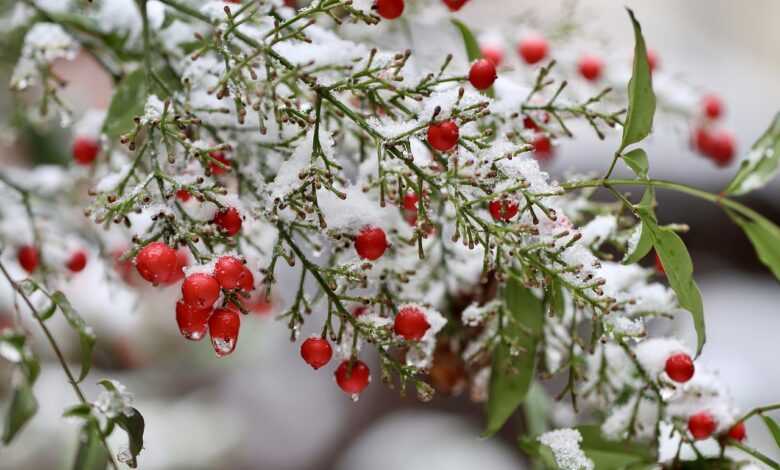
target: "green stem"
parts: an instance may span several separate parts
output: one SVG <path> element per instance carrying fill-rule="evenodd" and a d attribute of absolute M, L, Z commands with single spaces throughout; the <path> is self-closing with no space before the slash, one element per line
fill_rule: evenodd
<path fill-rule="evenodd" d="M 41 328 L 48 342 L 55 354 L 70 384 L 81 403 L 89 406 L 89 404 L 75 377 L 67 363 L 61 350 L 51 332 L 45 323 L 41 318 L 39 313 L 21 287 L 10 275 L 3 263 L 0 261 L 0 270 L 11 286 L 22 298 L 32 313 L 33 316 Z M 111 450 L 106 440 L 104 435 L 100 432 L 100 438 L 108 454 L 108 458 L 111 465 L 114 470 L 118 469 Z"/>
<path fill-rule="evenodd" d="M 759 415 L 769 411 L 780 410 L 780 403 L 774 404 L 755 408 L 746 414 L 736 422 L 743 422 L 756 415 Z"/>
<path fill-rule="evenodd" d="M 579 181 L 563 184 L 561 186 L 564 190 L 569 191 L 583 188 L 596 187 L 607 187 L 611 185 L 646 186 L 652 186 L 672 190 L 690 195 L 728 208 L 750 219 L 757 221 L 769 221 L 765 217 L 746 206 L 734 200 L 722 195 L 712 193 L 679 183 L 666 180 L 650 179 L 645 180 L 637 179 L 603 179 Z"/>
<path fill-rule="evenodd" d="M 780 464 L 759 451 L 740 442 L 735 440 L 729 440 L 729 445 L 733 447 L 737 448 L 748 454 L 772 468 L 776 470 L 780 470 Z"/>

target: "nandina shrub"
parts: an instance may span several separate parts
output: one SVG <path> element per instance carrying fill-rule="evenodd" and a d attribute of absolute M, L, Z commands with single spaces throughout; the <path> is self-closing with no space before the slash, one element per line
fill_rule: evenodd
<path fill-rule="evenodd" d="M 93 263 L 104 263 L 112 272 L 98 289 L 161 289 L 171 285 L 182 294 L 169 311 L 185 341 L 210 337 L 215 354 L 226 361 L 241 348 L 239 333 L 246 314 L 279 290 L 280 271 L 293 268 L 300 278 L 282 316 L 306 364 L 334 375 L 336 385 L 354 400 L 380 377 L 415 391 L 422 401 L 467 386 L 474 401 L 486 401 L 486 436 L 497 432 L 515 412 L 543 411 L 546 397 L 538 383 L 551 377 L 564 377 L 558 398 L 599 421 L 561 430 L 528 427 L 520 441 L 523 452 L 539 465 L 554 468 L 739 468 L 741 460 L 724 451 L 732 446 L 777 469 L 779 464 L 745 443 L 744 421 L 760 413 L 777 438 L 778 426 L 767 414 L 780 404 L 740 413 L 718 377 L 695 360 L 705 344 L 705 316 L 690 257 L 679 233 L 687 228 L 656 217 L 656 190 L 671 190 L 716 203 L 745 231 L 764 263 L 780 277 L 780 227 L 733 199 L 766 184 L 776 174 L 780 157 L 780 121 L 776 121 L 754 146 L 728 187 L 718 195 L 648 176 L 652 160 L 641 147 L 653 126 L 657 102 L 652 79 L 665 72 L 656 53 L 648 50 L 638 22 L 629 10 L 635 41 L 630 83 L 614 83 L 610 71 L 626 67 L 605 50 L 573 55 L 576 37 L 547 35 L 528 29 L 516 44 L 480 44 L 464 22 L 447 19 L 450 11 L 468 12 L 468 1 L 315 0 L 307 7 L 279 0 L 230 1 L 136 0 L 132 15 L 101 22 L 127 1 L 70 2 L 70 9 L 32 0 L 16 4 L 8 14 L 13 34 L 24 37 L 10 84 L 31 105 L 17 110 L 39 124 L 60 125 L 71 133 L 69 168 L 3 171 L 0 183 L 4 204 L 1 236 L 6 251 L 0 269 L 20 300 L 18 312 L 35 320 L 64 369 L 78 402 L 64 414 L 83 420 L 75 468 L 104 468 L 119 461 L 134 468 L 143 446 L 144 420 L 121 383 L 102 380 L 103 394 L 92 402 L 79 385 L 89 374 L 96 337 L 59 288 Z M 16 368 L 3 439 L 8 444 L 36 412 L 35 383 L 40 367 L 27 330 L 14 322 L 0 333 L 1 352 Z M 545 170 L 559 140 L 573 138 L 576 123 L 620 140 L 601 177 L 555 181 Z M 107 110 L 71 109 L 56 64 L 89 55 L 114 82 L 113 98 Z M 735 154 L 735 139 L 717 123 L 726 108 L 717 96 L 706 95 L 700 108 L 662 117 L 693 122 L 695 148 L 719 167 L 730 165 Z M 440 9 L 438 60 L 418 60 L 402 24 L 428 8 Z M 693 349 L 671 337 L 649 337 L 647 324 L 683 313 L 691 316 L 699 340 Z M 71 370 L 46 322 L 61 314 L 80 338 L 80 371 Z M 692 455 L 659 462 L 659 441 L 676 438 Z M 105 438 L 116 428 L 128 433 L 128 448 L 114 455 Z M 304 322 L 314 323 L 319 334 L 302 340 L 298 335 Z M 700 451 L 698 441 L 714 438 L 719 452 Z M 627 185 L 643 189 L 638 201 L 620 191 Z M 567 85 L 575 81 L 591 92 L 585 99 Z M 627 166 L 633 178 L 613 177 L 617 166 Z M 362 359 L 378 355 L 380 370 L 373 370 Z M 654 255 L 658 270 L 640 264 Z M 448 39 L 454 31 L 462 37 L 462 46 Z M 557 64 L 555 58 L 575 57 L 572 63 Z M 613 200 L 593 198 L 599 189 Z"/>

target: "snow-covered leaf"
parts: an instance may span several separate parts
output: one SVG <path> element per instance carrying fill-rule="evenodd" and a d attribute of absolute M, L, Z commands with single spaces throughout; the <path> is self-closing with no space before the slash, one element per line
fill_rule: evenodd
<path fill-rule="evenodd" d="M 780 113 L 778 113 L 770 126 L 760 138 L 755 142 L 747 156 L 743 160 L 737 173 L 725 190 L 725 194 L 741 195 L 764 186 L 780 171 Z"/>

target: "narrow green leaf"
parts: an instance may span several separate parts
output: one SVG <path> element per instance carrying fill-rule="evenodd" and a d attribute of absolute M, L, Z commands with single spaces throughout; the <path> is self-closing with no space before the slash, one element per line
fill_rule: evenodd
<path fill-rule="evenodd" d="M 133 414 L 129 416 L 121 414 L 113 420 L 127 433 L 129 445 L 128 447 L 130 458 L 125 463 L 132 468 L 137 468 L 137 457 L 143 449 L 143 437 L 145 426 L 144 418 L 138 410 L 133 407 Z"/>
<path fill-rule="evenodd" d="M 597 470 L 622 470 L 628 467 L 645 463 L 651 463 L 656 461 L 650 450 L 649 446 L 633 443 L 629 441 L 612 441 L 603 436 L 598 425 L 577 427 L 583 438 L 581 448 L 594 463 Z"/>
<path fill-rule="evenodd" d="M 109 456 L 100 438 L 100 432 L 98 424 L 94 419 L 91 419 L 82 426 L 79 435 L 78 451 L 73 466 L 73 470 L 105 470 L 108 464 Z"/>
<path fill-rule="evenodd" d="M 77 417 L 86 419 L 91 416 L 91 411 L 92 409 L 90 405 L 81 403 L 70 407 L 66 409 L 63 413 L 63 417 Z"/>
<path fill-rule="evenodd" d="M 462 37 L 468 59 L 470 63 L 482 58 L 481 48 L 480 48 L 477 40 L 469 28 L 462 22 L 456 19 L 451 19 L 452 23 L 457 27 Z M 493 88 L 492 87 L 485 91 L 487 95 L 492 98 L 495 96 Z"/>
<path fill-rule="evenodd" d="M 79 383 L 88 375 L 92 362 L 92 353 L 95 345 L 96 339 L 94 332 L 86 323 L 80 315 L 75 311 L 66 297 L 61 291 L 56 291 L 51 296 L 51 300 L 57 305 L 71 327 L 76 330 L 79 336 L 81 349 L 81 371 L 78 380 Z"/>
<path fill-rule="evenodd" d="M 24 333 L 9 329 L 0 331 L 0 342 L 3 347 L 0 350 L 0 355 L 10 362 L 16 364 L 18 369 L 26 380 L 30 385 L 34 384 L 40 372 L 40 364 L 37 358 L 30 348 L 26 344 L 27 338 Z"/>
<path fill-rule="evenodd" d="M 26 379 L 22 379 L 15 386 L 5 420 L 2 438 L 2 442 L 6 445 L 10 443 L 18 433 L 38 411 L 38 403 L 33 393 L 31 384 Z"/>
<path fill-rule="evenodd" d="M 649 167 L 647 153 L 642 149 L 635 149 L 621 156 L 626 164 L 633 170 L 636 175 L 642 179 L 647 179 Z"/>
<path fill-rule="evenodd" d="M 693 278 L 693 265 L 686 246 L 680 237 L 672 230 L 658 226 L 654 219 L 647 212 L 640 210 L 644 228 L 648 228 L 653 241 L 653 245 L 660 259 L 670 285 L 675 292 L 680 306 L 691 313 L 697 336 L 697 355 L 700 354 L 706 339 L 706 335 L 702 300 L 700 292 Z"/>
<path fill-rule="evenodd" d="M 475 37 L 468 27 L 462 22 L 456 19 L 451 19 L 452 23 L 457 27 L 462 37 L 466 51 L 467 57 L 470 62 L 481 58 L 481 50 Z"/>
<path fill-rule="evenodd" d="M 638 225 L 637 230 L 640 230 L 639 239 L 633 247 L 627 247 L 626 253 L 622 263 L 626 265 L 635 264 L 645 257 L 652 249 L 653 245 L 653 240 L 650 233 L 650 229 L 645 226 L 644 222 L 640 220 L 640 225 Z M 644 212 L 648 218 L 655 222 L 654 208 L 653 210 L 654 198 L 654 188 L 649 185 L 646 189 L 642 199 L 637 206 L 639 210 Z"/>
<path fill-rule="evenodd" d="M 780 425 L 772 418 L 768 416 L 762 414 L 760 415 L 773 437 L 778 448 L 780 448 Z"/>
<path fill-rule="evenodd" d="M 635 43 L 632 76 L 628 86 L 628 110 L 624 126 L 620 149 L 618 150 L 619 154 L 627 147 L 642 140 L 649 135 L 652 129 L 653 118 L 656 106 L 656 101 L 652 86 L 652 77 L 647 57 L 647 51 L 640 25 L 637 21 L 632 10 L 627 9 L 634 29 Z"/>
<path fill-rule="evenodd" d="M 526 436 L 522 436 L 518 441 L 519 448 L 530 457 L 531 457 L 537 467 L 548 469 L 559 469 L 553 454 L 550 448 L 541 444 L 537 439 L 537 437 Z"/>
<path fill-rule="evenodd" d="M 729 214 L 736 224 L 740 226 L 751 242 L 761 262 L 767 266 L 772 272 L 776 278 L 780 281 L 780 228 L 772 222 L 764 218 L 753 220 L 749 220 L 729 210 Z"/>
<path fill-rule="evenodd" d="M 57 306 L 56 304 L 52 302 L 52 304 L 48 306 L 45 310 L 40 311 L 38 315 L 40 319 L 44 321 L 47 320 L 52 317 L 55 312 L 56 312 Z"/>
<path fill-rule="evenodd" d="M 743 159 L 736 175 L 726 188 L 725 193 L 733 195 L 741 195 L 764 186 L 780 171 L 780 113 L 778 113 L 770 126 L 760 138 L 755 142 L 747 156 Z"/>
<path fill-rule="evenodd" d="M 542 302 L 528 289 L 521 284 L 515 277 L 510 277 L 505 289 L 505 296 L 508 318 L 504 318 L 503 333 L 504 341 L 497 345 L 494 354 L 487 407 L 487 423 L 484 435 L 488 436 L 497 432 L 525 399 L 534 376 L 537 345 L 542 333 L 544 315 Z M 514 343 L 514 347 L 509 345 L 507 341 Z"/>
<path fill-rule="evenodd" d="M 145 79 L 145 74 L 143 69 L 137 69 L 128 75 L 120 82 L 115 91 L 106 116 L 103 126 L 103 132 L 111 138 L 116 138 L 130 131 L 134 128 L 134 118 L 142 114 L 146 103 L 147 93 Z"/>

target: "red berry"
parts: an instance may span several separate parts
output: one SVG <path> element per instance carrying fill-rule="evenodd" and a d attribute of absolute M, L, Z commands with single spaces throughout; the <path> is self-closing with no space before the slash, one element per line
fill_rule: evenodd
<path fill-rule="evenodd" d="M 367 225 L 362 228 L 357 235 L 355 241 L 355 248 L 359 257 L 363 259 L 367 259 L 373 261 L 381 257 L 384 253 L 388 245 L 384 230 L 378 227 Z"/>
<path fill-rule="evenodd" d="M 523 125 L 525 129 L 537 131 L 541 130 L 538 123 L 537 125 L 538 115 L 536 119 L 528 115 L 523 118 Z M 549 122 L 550 118 L 548 113 L 543 113 L 541 116 L 541 122 L 546 125 Z"/>
<path fill-rule="evenodd" d="M 364 305 L 357 305 L 352 311 L 352 315 L 357 318 L 367 313 L 369 308 Z"/>
<path fill-rule="evenodd" d="M 338 385 L 344 392 L 350 395 L 356 395 L 362 392 L 368 385 L 370 381 L 370 373 L 369 368 L 361 361 L 356 359 L 352 364 L 350 360 L 344 360 L 339 366 L 334 374 Z"/>
<path fill-rule="evenodd" d="M 419 340 L 423 337 L 430 326 L 424 313 L 419 308 L 412 306 L 407 306 L 399 310 L 394 321 L 394 333 L 408 340 Z"/>
<path fill-rule="evenodd" d="M 183 300 L 190 305 L 196 308 L 201 309 L 211 308 L 219 297 L 220 291 L 220 287 L 218 281 L 210 275 L 203 273 L 197 273 L 187 276 L 182 285 L 182 292 Z"/>
<path fill-rule="evenodd" d="M 537 134 L 531 142 L 534 148 L 534 154 L 537 159 L 541 161 L 546 161 L 550 159 L 553 155 L 552 148 L 552 144 L 550 138 L 543 134 Z"/>
<path fill-rule="evenodd" d="M 326 339 L 319 337 L 310 337 L 302 343 L 300 351 L 302 357 L 306 363 L 316 370 L 327 364 L 330 360 L 333 352 L 330 344 Z"/>
<path fill-rule="evenodd" d="M 379 15 L 385 19 L 392 20 L 400 17 L 404 10 L 405 5 L 404 0 L 376 0 L 375 7 Z"/>
<path fill-rule="evenodd" d="M 517 202 L 513 200 L 501 199 L 489 202 L 489 211 L 492 217 L 496 221 L 502 221 L 507 222 L 518 213 L 519 206 Z"/>
<path fill-rule="evenodd" d="M 409 225 L 416 225 L 418 213 L 417 205 L 419 198 L 415 192 L 409 192 L 404 195 L 402 204 L 403 212 L 403 216 L 406 221 Z"/>
<path fill-rule="evenodd" d="M 191 195 L 188 190 L 182 189 L 178 190 L 177 190 L 175 194 L 177 199 L 183 202 L 187 202 L 191 197 Z"/>
<path fill-rule="evenodd" d="M 184 278 L 184 270 L 189 264 L 189 257 L 186 249 L 180 249 L 176 251 L 177 263 L 176 269 L 169 279 L 166 282 L 166 284 L 172 284 L 178 282 Z"/>
<path fill-rule="evenodd" d="M 705 127 L 699 127 L 694 130 L 693 140 L 693 144 L 696 150 L 697 150 L 702 154 L 708 157 L 711 154 L 713 146 L 713 140 L 711 131 Z"/>
<path fill-rule="evenodd" d="M 518 52 L 519 54 L 527 64 L 534 64 L 542 60 L 547 56 L 548 50 L 548 45 L 546 40 L 542 36 L 535 34 L 531 34 L 521 40 L 518 46 Z"/>
<path fill-rule="evenodd" d="M 735 141 L 733 136 L 728 130 L 719 130 L 711 134 L 711 139 L 709 155 L 718 167 L 724 167 L 729 165 L 732 162 L 735 155 Z"/>
<path fill-rule="evenodd" d="M 448 120 L 440 123 L 433 123 L 429 125 L 427 136 L 429 144 L 435 149 L 443 152 L 452 149 L 458 143 L 459 137 L 459 129 L 457 124 L 453 120 Z"/>
<path fill-rule="evenodd" d="M 74 141 L 72 147 L 72 152 L 74 160 L 77 164 L 84 165 L 89 165 L 93 163 L 99 152 L 100 148 L 98 142 L 94 138 L 83 136 L 78 136 Z"/>
<path fill-rule="evenodd" d="M 681 384 L 688 381 L 694 376 L 695 366 L 693 360 L 688 354 L 682 353 L 677 353 L 668 357 L 665 364 L 665 370 L 670 379 Z"/>
<path fill-rule="evenodd" d="M 444 4 L 448 7 L 450 11 L 457 11 L 461 9 L 468 0 L 442 0 Z"/>
<path fill-rule="evenodd" d="M 232 236 L 236 235 L 240 231 L 242 224 L 241 216 L 237 209 L 233 207 L 229 207 L 219 210 L 212 221 L 221 228 L 227 235 Z"/>
<path fill-rule="evenodd" d="M 240 315 L 233 309 L 221 308 L 215 310 L 211 316 L 208 322 L 212 345 L 217 356 L 222 357 L 229 355 L 234 351 L 237 342 L 240 326 Z"/>
<path fill-rule="evenodd" d="M 17 258 L 19 263 L 23 269 L 29 273 L 35 271 L 38 266 L 39 262 L 39 257 L 37 249 L 31 245 L 25 245 L 20 247 L 17 254 Z"/>
<path fill-rule="evenodd" d="M 716 430 L 717 424 L 713 416 L 709 412 L 703 411 L 690 416 L 688 423 L 688 429 L 695 440 L 701 440 L 706 439 L 711 436 L 714 431 Z"/>
<path fill-rule="evenodd" d="M 186 339 L 196 341 L 201 340 L 205 335 L 208 328 L 208 321 L 212 311 L 211 307 L 205 308 L 197 308 L 187 303 L 183 300 L 179 300 L 176 305 L 176 319 L 180 332 Z"/>
<path fill-rule="evenodd" d="M 737 441 L 741 441 L 745 440 L 746 436 L 746 430 L 744 422 L 740 421 L 731 427 L 728 432 L 728 437 Z"/>
<path fill-rule="evenodd" d="M 297 8 L 297 1 L 295 0 L 284 0 L 284 2 L 285 6 L 298 9 Z"/>
<path fill-rule="evenodd" d="M 705 115 L 709 118 L 714 120 L 719 118 L 723 114 L 723 110 L 724 106 L 720 98 L 717 95 L 711 94 L 707 95 L 703 98 L 702 105 Z"/>
<path fill-rule="evenodd" d="M 87 256 L 86 252 L 82 250 L 78 250 L 72 254 L 66 263 L 66 267 L 72 272 L 78 272 L 82 271 L 85 267 L 87 263 Z"/>
<path fill-rule="evenodd" d="M 218 151 L 216 152 L 210 152 L 208 156 L 217 161 L 223 165 L 223 167 L 212 161 L 209 166 L 212 175 L 221 175 L 229 171 L 230 171 L 231 165 L 230 161 L 227 157 L 223 152 Z"/>
<path fill-rule="evenodd" d="M 647 58 L 650 70 L 652 72 L 658 68 L 660 64 L 660 62 L 657 53 L 653 50 L 647 50 Z"/>
<path fill-rule="evenodd" d="M 147 281 L 155 285 L 162 283 L 166 283 L 176 275 L 176 270 L 178 266 L 177 254 L 175 250 L 163 242 L 152 242 L 141 249 L 138 253 L 135 259 L 136 268 L 139 274 Z"/>
<path fill-rule="evenodd" d="M 223 256 L 218 259 L 215 266 L 214 276 L 223 289 L 234 289 L 239 288 L 245 290 L 252 290 L 254 283 L 254 278 L 251 272 L 242 261 L 232 256 Z"/>
<path fill-rule="evenodd" d="M 586 79 L 590 81 L 595 81 L 599 79 L 602 73 L 603 63 L 600 58 L 592 55 L 585 55 L 580 58 L 578 65 L 580 74 Z"/>
<path fill-rule="evenodd" d="M 472 64 L 469 73 L 469 81 L 477 90 L 485 90 L 491 87 L 497 78 L 495 64 L 491 61 L 487 59 L 479 59 Z"/>
<path fill-rule="evenodd" d="M 500 47 L 487 45 L 481 48 L 481 53 L 482 57 L 492 62 L 496 67 L 500 66 L 503 61 L 503 51 Z"/>

